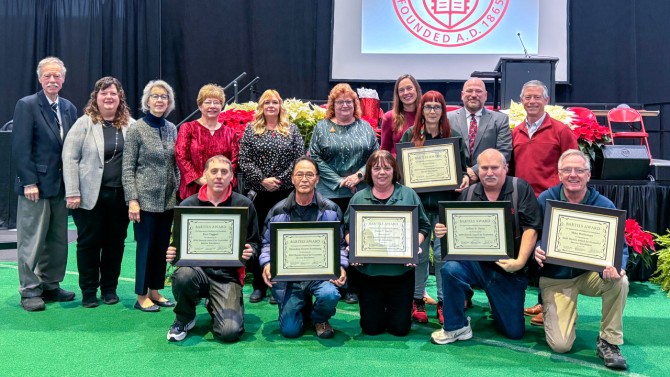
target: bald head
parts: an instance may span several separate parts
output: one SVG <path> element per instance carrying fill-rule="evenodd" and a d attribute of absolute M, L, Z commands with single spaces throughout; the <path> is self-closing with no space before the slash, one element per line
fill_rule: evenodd
<path fill-rule="evenodd" d="M 484 82 L 478 78 L 471 78 L 465 82 L 463 87 L 461 100 L 462 99 L 464 107 L 471 113 L 475 113 L 483 108 L 487 99 L 487 94 Z"/>
<path fill-rule="evenodd" d="M 503 154 L 495 149 L 491 148 L 484 151 L 478 156 L 477 160 L 479 168 L 479 178 L 483 187 L 486 192 L 495 193 L 499 192 L 505 182 L 505 178 L 508 170 L 506 160 Z"/>

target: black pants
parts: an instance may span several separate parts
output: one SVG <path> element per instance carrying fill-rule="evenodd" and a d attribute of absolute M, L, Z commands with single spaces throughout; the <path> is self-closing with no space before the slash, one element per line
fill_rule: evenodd
<path fill-rule="evenodd" d="M 136 278 L 135 293 L 138 295 L 146 295 L 148 289 L 158 290 L 164 288 L 166 268 L 166 252 L 170 240 L 173 217 L 173 210 L 169 210 L 164 212 L 150 212 L 140 211 L 140 223 L 134 223 L 134 230 L 136 242 Z"/>
<path fill-rule="evenodd" d="M 79 274 L 79 284 L 82 294 L 96 294 L 99 286 L 102 293 L 116 292 L 124 250 L 124 244 L 127 234 L 128 222 L 128 208 L 125 203 L 123 188 L 102 187 L 95 207 L 89 210 L 79 208 L 71 212 L 78 232 L 77 247 L 77 263 Z"/>
<path fill-rule="evenodd" d="M 402 275 L 394 276 L 372 276 L 360 273 L 358 290 L 360 313 L 360 325 L 363 333 L 370 335 L 376 335 L 386 332 L 398 336 L 404 336 L 409 333 L 411 326 L 411 314 L 414 289 L 415 273 L 413 268 Z"/>
<path fill-rule="evenodd" d="M 258 191 L 253 203 L 257 213 L 258 223 L 258 228 L 261 236 L 261 240 L 263 239 L 266 216 L 275 204 L 284 199 L 294 190 L 292 189 L 288 189 L 286 190 L 280 190 L 272 192 L 264 191 Z M 264 292 L 268 288 L 263 279 L 261 267 L 257 258 L 254 258 L 247 263 L 247 268 L 253 275 L 253 279 L 252 286 L 254 290 L 260 290 Z"/>

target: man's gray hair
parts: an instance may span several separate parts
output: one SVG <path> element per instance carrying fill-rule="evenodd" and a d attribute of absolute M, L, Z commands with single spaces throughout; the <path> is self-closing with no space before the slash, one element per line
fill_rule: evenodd
<path fill-rule="evenodd" d="M 521 90 L 520 97 L 520 99 L 522 99 L 524 94 L 525 89 L 528 87 L 541 87 L 543 90 L 543 98 L 548 98 L 549 96 L 548 90 L 545 84 L 542 82 L 538 80 L 530 80 L 524 84 Z"/>
<path fill-rule="evenodd" d="M 585 166 L 590 172 L 591 168 L 591 163 L 589 158 L 581 151 L 577 149 L 568 149 L 562 153 L 558 161 L 558 169 L 561 170 L 563 166 L 563 160 L 568 157 L 573 156 L 578 156 L 582 158 L 585 162 Z"/>
<path fill-rule="evenodd" d="M 63 62 L 59 58 L 51 56 L 50 56 L 43 59 L 38 63 L 36 72 L 37 74 L 38 79 L 41 78 L 42 72 L 42 70 L 45 65 L 52 64 L 59 65 L 61 68 L 61 73 L 64 78 L 66 74 L 66 68 Z"/>

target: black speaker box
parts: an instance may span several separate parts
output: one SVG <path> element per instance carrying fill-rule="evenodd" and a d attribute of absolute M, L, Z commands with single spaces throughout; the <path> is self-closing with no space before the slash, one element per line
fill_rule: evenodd
<path fill-rule="evenodd" d="M 646 179 L 650 172 L 650 158 L 645 146 L 641 145 L 607 145 L 602 148 L 603 154 L 603 162 L 600 179 L 605 180 L 639 180 Z"/>
<path fill-rule="evenodd" d="M 670 180 L 670 161 L 665 160 L 661 160 L 653 159 L 651 167 L 651 173 L 656 180 Z"/>

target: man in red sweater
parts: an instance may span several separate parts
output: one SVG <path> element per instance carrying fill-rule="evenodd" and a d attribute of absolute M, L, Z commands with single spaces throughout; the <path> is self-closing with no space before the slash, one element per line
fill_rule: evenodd
<path fill-rule="evenodd" d="M 531 80 L 524 84 L 521 91 L 520 99 L 527 114 L 526 119 L 512 130 L 514 172 L 516 176 L 523 179 L 529 183 L 533 189 L 536 196 L 549 188 L 559 184 L 558 161 L 562 153 L 569 149 L 578 149 L 577 140 L 570 128 L 565 124 L 552 118 L 546 113 L 544 107 L 550 102 L 547 88 L 541 81 Z M 538 297 L 538 304 L 523 311 L 527 315 L 532 315 L 531 325 L 543 326 L 543 318 L 541 301 Z"/>

